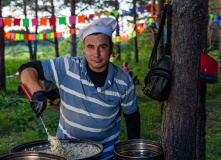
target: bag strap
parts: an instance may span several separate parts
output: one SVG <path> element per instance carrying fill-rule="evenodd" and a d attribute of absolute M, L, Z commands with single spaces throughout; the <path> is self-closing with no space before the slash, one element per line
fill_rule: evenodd
<path fill-rule="evenodd" d="M 168 50 L 167 55 L 170 54 L 170 44 L 171 38 L 170 40 L 171 31 L 171 12 L 172 6 L 168 4 L 167 5 L 166 4 L 162 13 L 163 14 L 160 22 L 159 29 L 157 33 L 157 37 L 156 37 L 154 45 L 150 58 L 148 67 L 151 68 L 154 63 L 154 60 L 156 56 L 158 44 L 159 44 L 163 29 L 164 23 L 165 25 L 165 21 L 167 14 L 168 14 L 170 18 L 167 19 L 170 19 L 167 23 L 167 41 L 165 49 L 167 49 Z"/>
<path fill-rule="evenodd" d="M 172 7 L 173 6 L 169 5 L 167 7 L 167 41 L 166 42 L 164 52 L 165 50 L 164 54 L 167 55 L 171 55 L 171 21 Z"/>

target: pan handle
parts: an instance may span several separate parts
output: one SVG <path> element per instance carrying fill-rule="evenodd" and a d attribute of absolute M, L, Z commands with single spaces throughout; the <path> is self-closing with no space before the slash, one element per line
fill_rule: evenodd
<path fill-rule="evenodd" d="M 31 96 L 26 88 L 24 84 L 22 84 L 20 85 L 22 89 L 26 95 L 30 102 L 31 99 Z"/>

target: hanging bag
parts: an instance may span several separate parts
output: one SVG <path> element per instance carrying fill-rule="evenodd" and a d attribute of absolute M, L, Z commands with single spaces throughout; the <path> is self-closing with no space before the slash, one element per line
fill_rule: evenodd
<path fill-rule="evenodd" d="M 218 74 L 218 62 L 206 53 L 202 52 L 201 55 L 201 68 L 200 77 L 200 81 L 204 83 L 215 83 L 217 82 Z"/>
<path fill-rule="evenodd" d="M 142 90 L 144 94 L 155 100 L 162 102 L 166 100 L 167 100 L 168 97 L 171 89 L 172 73 L 171 56 L 171 19 L 172 6 L 168 4 L 167 4 L 164 9 L 158 32 L 150 58 L 149 63 L 149 68 L 148 72 L 145 77 L 144 82 L 144 86 Z M 154 58 L 156 57 L 157 53 L 156 53 L 159 42 L 162 35 L 163 27 L 165 23 L 166 16 L 167 14 L 167 40 L 166 44 L 164 48 L 163 55 L 161 55 L 159 59 L 154 63 Z"/>

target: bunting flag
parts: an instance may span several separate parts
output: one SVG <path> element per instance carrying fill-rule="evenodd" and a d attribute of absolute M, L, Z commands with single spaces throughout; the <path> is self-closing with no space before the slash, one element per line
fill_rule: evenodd
<path fill-rule="evenodd" d="M 5 18 L 4 21 L 4 26 L 11 26 L 12 20 L 11 18 Z"/>
<path fill-rule="evenodd" d="M 96 15 L 100 18 L 102 14 L 103 13 L 97 13 Z"/>
<path fill-rule="evenodd" d="M 126 10 L 122 10 L 122 15 L 125 16 L 126 12 Z"/>
<path fill-rule="evenodd" d="M 76 24 L 76 16 L 73 16 L 69 17 L 69 23 L 72 24 Z"/>
<path fill-rule="evenodd" d="M 23 26 L 29 27 L 29 19 L 23 19 Z"/>
<path fill-rule="evenodd" d="M 89 17 L 92 21 L 93 19 L 94 14 L 90 14 Z"/>
<path fill-rule="evenodd" d="M 153 17 L 155 23 L 157 21 L 157 17 L 156 13 Z"/>
<path fill-rule="evenodd" d="M 79 16 L 78 17 L 78 23 L 85 23 L 85 16 L 83 15 Z"/>
<path fill-rule="evenodd" d="M 32 26 L 38 26 L 38 19 L 36 18 L 34 19 L 32 19 Z"/>
<path fill-rule="evenodd" d="M 0 27 L 4 26 L 3 25 L 3 20 L 4 19 L 0 18 Z"/>
<path fill-rule="evenodd" d="M 131 8 L 133 9 L 129 9 L 131 14 L 131 16 L 133 16 L 135 9 L 136 8 Z"/>
<path fill-rule="evenodd" d="M 59 20 L 59 25 L 63 24 L 66 25 L 66 17 L 60 17 Z"/>
<path fill-rule="evenodd" d="M 114 10 L 113 13 L 116 18 L 117 18 L 118 14 L 118 10 Z"/>
<path fill-rule="evenodd" d="M 151 5 L 147 6 L 146 7 L 146 8 L 150 13 L 151 9 Z"/>
<path fill-rule="evenodd" d="M 105 12 L 105 14 L 108 18 L 110 16 L 111 12 Z"/>
<path fill-rule="evenodd" d="M 49 19 L 50 26 L 54 25 L 55 27 L 56 25 L 56 19 L 57 18 L 53 17 Z"/>
<path fill-rule="evenodd" d="M 48 26 L 47 25 L 47 18 L 40 18 L 40 25 Z"/>
<path fill-rule="evenodd" d="M 209 14 L 211 22 L 213 19 L 213 15 L 211 14 Z"/>
<path fill-rule="evenodd" d="M 155 11 L 158 11 L 158 5 L 154 5 Z"/>
<path fill-rule="evenodd" d="M 18 25 L 19 27 L 20 25 L 20 19 L 14 19 L 14 26 Z"/>
<path fill-rule="evenodd" d="M 142 14 L 143 10 L 143 7 L 138 7 L 138 11 Z"/>

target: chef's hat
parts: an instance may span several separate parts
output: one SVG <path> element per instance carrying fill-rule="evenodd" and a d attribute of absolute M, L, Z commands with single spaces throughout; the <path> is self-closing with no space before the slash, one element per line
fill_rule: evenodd
<path fill-rule="evenodd" d="M 117 25 L 117 21 L 114 19 L 109 17 L 107 18 L 100 18 L 92 23 L 86 26 L 79 30 L 79 32 L 77 36 L 79 37 L 80 41 L 83 41 L 85 37 L 91 34 L 98 32 L 106 34 L 112 38 L 112 34 L 114 31 Z"/>

